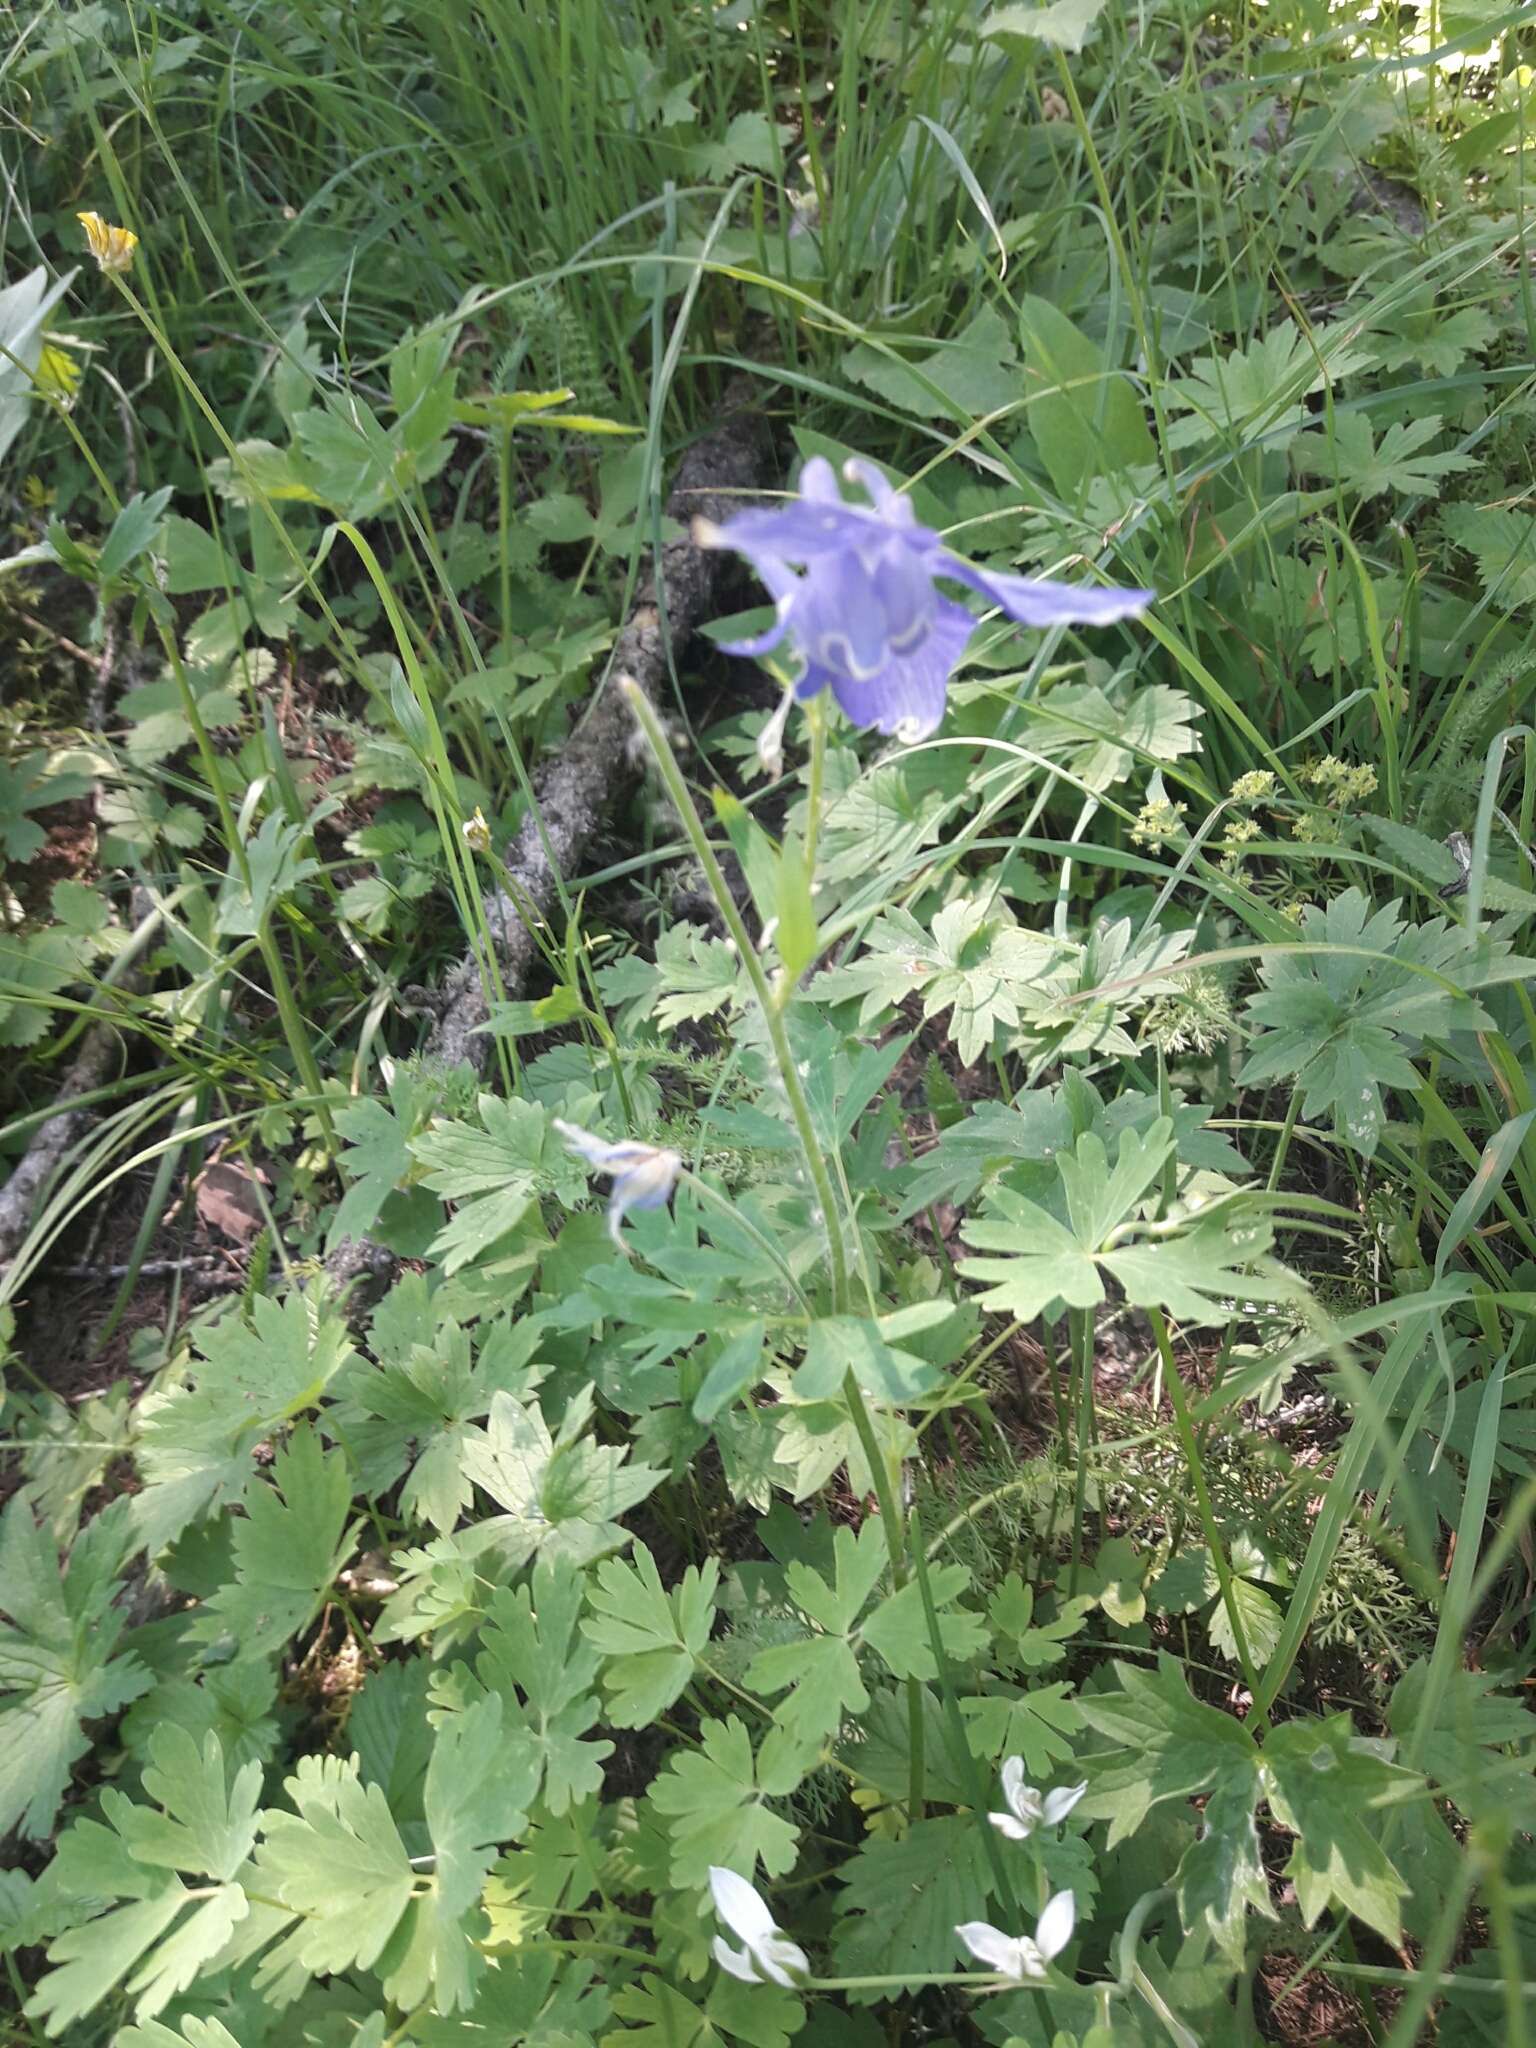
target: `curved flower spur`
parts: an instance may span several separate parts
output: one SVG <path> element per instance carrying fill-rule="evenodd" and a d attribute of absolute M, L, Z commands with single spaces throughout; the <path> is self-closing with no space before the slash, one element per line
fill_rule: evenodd
<path fill-rule="evenodd" d="M 1148 590 L 1077 587 L 984 569 L 947 549 L 939 532 L 918 523 L 912 504 L 868 460 L 849 459 L 842 474 L 867 494 L 869 506 L 844 502 L 831 463 L 813 456 L 802 469 L 799 498 L 777 509 L 746 510 L 722 525 L 696 519 L 692 534 L 699 547 L 733 549 L 748 560 L 776 603 L 777 619 L 764 634 L 724 645 L 727 652 L 751 657 L 768 652 L 789 635 L 803 665 L 794 695 L 807 700 L 828 687 L 852 723 L 911 741 L 935 731 L 943 716 L 947 686 L 976 623 L 971 613 L 935 588 L 941 578 L 974 588 L 1020 624 L 1033 627 L 1111 623 L 1142 612 L 1155 594 Z"/>

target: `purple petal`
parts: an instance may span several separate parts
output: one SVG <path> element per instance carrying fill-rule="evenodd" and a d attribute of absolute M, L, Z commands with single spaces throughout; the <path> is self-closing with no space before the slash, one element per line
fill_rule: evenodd
<path fill-rule="evenodd" d="M 954 578 L 981 592 L 1022 625 L 1038 628 L 1056 625 L 1107 624 L 1141 613 L 1156 595 L 1148 590 L 1077 586 L 986 570 L 945 550 L 934 564 L 932 572 Z"/>
<path fill-rule="evenodd" d="M 793 602 L 791 621 L 797 646 L 807 662 L 837 676 L 870 680 L 883 672 L 889 658 L 887 615 L 875 577 L 857 553 L 825 556 L 810 563 Z"/>
<path fill-rule="evenodd" d="M 846 461 L 842 469 L 845 478 L 863 489 L 883 521 L 899 530 L 914 530 L 926 535 L 929 530 L 916 527 L 916 515 L 910 499 L 906 494 L 896 490 L 873 463 L 856 457 Z"/>
<path fill-rule="evenodd" d="M 807 563 L 824 555 L 884 541 L 889 531 L 877 515 L 864 507 L 822 502 L 801 497 L 777 507 L 742 511 L 720 526 L 696 521 L 693 535 L 700 546 L 732 549 L 749 559 L 761 574 L 765 561 Z"/>
<path fill-rule="evenodd" d="M 777 614 L 774 623 L 758 635 L 720 645 L 725 652 L 741 656 L 756 656 L 770 651 L 777 646 L 789 629 L 796 599 L 801 587 L 799 577 L 776 560 L 766 557 L 756 568 L 759 578 L 775 601 Z"/>
<path fill-rule="evenodd" d="M 800 479 L 800 496 L 813 502 L 841 506 L 841 494 L 832 465 L 826 458 L 818 455 L 808 458 L 802 469 Z"/>
<path fill-rule="evenodd" d="M 820 670 L 816 689 L 829 680 L 838 704 L 854 725 L 917 740 L 934 731 L 943 719 L 948 679 L 961 657 L 976 622 L 963 607 L 940 598 L 930 631 L 910 654 L 893 654 L 880 674 L 867 678 L 852 678 Z M 810 672 L 797 688 L 797 694 L 815 694 L 806 687 Z"/>

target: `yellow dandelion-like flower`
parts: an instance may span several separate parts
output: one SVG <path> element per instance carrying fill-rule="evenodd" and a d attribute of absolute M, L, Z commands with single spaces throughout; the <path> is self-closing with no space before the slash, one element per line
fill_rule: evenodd
<path fill-rule="evenodd" d="M 77 393 L 82 378 L 82 367 L 78 360 L 62 348 L 46 343 L 41 351 L 35 378 L 36 388 L 40 394 L 56 399 L 67 408 Z"/>
<path fill-rule="evenodd" d="M 491 830 L 481 808 L 477 805 L 471 817 L 462 821 L 461 829 L 465 841 L 474 852 L 483 854 L 489 852 L 492 844 Z"/>
<path fill-rule="evenodd" d="M 85 230 L 91 253 L 103 273 L 125 274 L 132 268 L 138 237 L 129 229 L 109 224 L 95 211 L 82 211 L 75 216 Z"/>

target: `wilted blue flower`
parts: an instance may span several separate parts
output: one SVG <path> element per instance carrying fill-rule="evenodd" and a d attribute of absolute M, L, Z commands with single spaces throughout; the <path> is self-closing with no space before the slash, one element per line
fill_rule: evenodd
<path fill-rule="evenodd" d="M 628 1210 L 663 1208 L 669 1200 L 683 1163 L 677 1152 L 632 1141 L 608 1142 L 562 1119 L 553 1118 L 552 1123 L 570 1148 L 599 1170 L 613 1177 L 607 1213 L 609 1234 L 620 1251 L 629 1252 L 619 1229 Z"/>
<path fill-rule="evenodd" d="M 733 549 L 747 558 L 777 604 L 777 620 L 763 635 L 726 645 L 727 652 L 759 656 L 790 634 L 804 667 L 794 689 L 803 700 L 828 687 L 853 724 L 915 740 L 933 731 L 942 719 L 947 681 L 960 659 L 976 620 L 962 605 L 938 593 L 936 578 L 970 585 L 1020 623 L 1037 628 L 1065 624 L 1106 624 L 1141 612 L 1153 597 L 1149 590 L 1078 587 L 986 570 L 947 549 L 939 533 L 918 523 L 909 498 L 893 489 L 872 463 L 852 458 L 843 473 L 872 500 L 868 507 L 843 501 L 830 463 L 815 456 L 803 467 L 800 498 L 777 509 L 747 510 L 721 526 L 696 520 L 693 537 L 700 546 Z"/>

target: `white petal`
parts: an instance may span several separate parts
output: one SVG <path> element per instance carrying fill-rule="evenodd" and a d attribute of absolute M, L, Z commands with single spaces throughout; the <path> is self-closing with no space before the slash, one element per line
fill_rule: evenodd
<path fill-rule="evenodd" d="M 1052 1897 L 1042 1912 L 1036 1930 L 1035 1940 L 1040 1952 L 1048 1962 L 1063 1950 L 1071 1940 L 1075 1923 L 1075 1900 L 1071 1891 L 1064 1891 Z"/>
<path fill-rule="evenodd" d="M 718 1866 L 710 1866 L 708 1873 L 709 1884 L 717 1916 L 738 1936 L 755 1948 L 767 1940 L 773 1933 L 774 1924 L 770 1909 L 755 1888 L 743 1877 L 731 1870 Z"/>
<path fill-rule="evenodd" d="M 775 1934 L 753 1948 L 753 1957 L 767 1979 L 786 1989 L 792 1989 L 810 1973 L 809 1958 L 796 1943 L 784 1936 Z"/>
<path fill-rule="evenodd" d="M 1024 1761 L 1022 1756 L 1013 1756 L 1004 1761 L 1001 1772 L 1001 1783 L 1004 1800 L 1011 1811 L 1020 1818 L 1020 1796 L 1024 1788 Z"/>
<path fill-rule="evenodd" d="M 1013 1841 L 1022 1841 L 1027 1839 L 1033 1831 L 1033 1824 L 1016 1819 L 1012 1814 L 990 1813 L 988 1818 L 992 1826 L 1007 1839 Z"/>
<path fill-rule="evenodd" d="M 1059 1788 L 1046 1796 L 1043 1808 L 1043 1817 L 1046 1824 L 1053 1826 L 1064 1820 L 1087 1791 L 1087 1782 L 1083 1781 L 1074 1787 Z"/>
<path fill-rule="evenodd" d="M 1020 1972 L 1020 1944 L 988 1923 L 970 1922 L 957 1925 L 954 1931 L 974 1958 L 1001 1974 L 1016 1978 Z"/>
<path fill-rule="evenodd" d="M 731 1949 L 720 1936 L 716 1935 L 712 1943 L 712 1952 L 718 1964 L 730 1974 L 744 1982 L 755 1984 L 762 1982 L 746 1950 L 738 1951 Z"/>
<path fill-rule="evenodd" d="M 552 1118 L 553 1128 L 559 1132 L 569 1148 L 579 1153 L 591 1163 L 600 1167 L 605 1166 L 614 1148 L 611 1143 L 561 1118 Z"/>
<path fill-rule="evenodd" d="M 1044 1981 L 1048 1975 L 1046 1959 L 1037 1945 L 1029 1936 L 1022 1936 L 1015 1945 L 1016 1953 L 1015 1969 L 1010 1973 L 1018 1981 Z"/>

